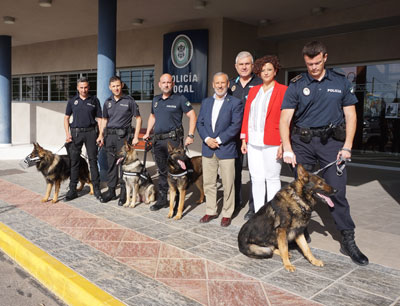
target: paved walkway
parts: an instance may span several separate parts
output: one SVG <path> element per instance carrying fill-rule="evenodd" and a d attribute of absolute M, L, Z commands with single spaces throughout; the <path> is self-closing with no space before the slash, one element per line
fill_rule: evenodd
<path fill-rule="evenodd" d="M 310 227 L 314 255 L 325 262 L 325 268 L 314 267 L 305 260 L 301 254 L 294 250 L 292 262 L 297 268 L 296 272 L 290 273 L 283 269 L 280 258 L 275 257 L 265 260 L 255 260 L 242 255 L 237 248 L 237 234 L 243 222 L 244 208 L 227 229 L 219 226 L 220 219 L 202 225 L 198 221 L 204 213 L 204 205 L 190 205 L 197 200 L 197 193 L 189 193 L 184 218 L 178 221 L 166 219 L 167 209 L 152 213 L 147 205 L 142 204 L 132 209 L 117 206 L 116 202 L 101 204 L 88 194 L 87 186 L 76 200 L 66 203 L 62 201 L 66 191 L 67 183 L 62 184 L 60 202 L 53 204 L 39 202 L 46 189 L 44 180 L 34 167 L 24 170 L 18 166 L 18 160 L 0 160 L 0 222 L 4 224 L 95 285 L 126 305 L 319 305 L 400 305 L 400 234 L 399 209 L 400 195 L 399 172 L 374 172 L 371 180 L 369 170 L 349 167 L 349 179 L 348 194 L 357 228 L 357 242 L 370 259 L 371 265 L 360 267 L 352 263 L 349 258 L 338 254 L 338 238 L 329 215 L 323 207 L 313 217 Z M 290 181 L 291 177 L 283 175 L 282 181 Z M 246 173 L 244 181 L 249 180 Z"/>

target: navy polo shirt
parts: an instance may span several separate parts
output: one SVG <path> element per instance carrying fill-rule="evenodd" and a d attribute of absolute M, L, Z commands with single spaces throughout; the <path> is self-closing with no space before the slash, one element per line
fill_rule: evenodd
<path fill-rule="evenodd" d="M 155 115 L 155 123 L 154 130 L 155 134 L 162 134 L 167 133 L 174 130 L 178 128 L 182 125 L 182 119 L 183 113 L 187 113 L 193 109 L 190 102 L 183 96 L 178 94 L 172 93 L 167 99 L 163 99 L 162 95 L 158 95 L 153 98 L 152 105 L 151 113 Z"/>
<path fill-rule="evenodd" d="M 107 124 L 107 128 L 126 128 L 131 127 L 132 121 L 132 117 L 136 117 L 140 116 L 139 108 L 135 101 L 132 97 L 127 95 L 123 95 L 118 101 L 115 100 L 113 95 L 105 101 L 103 108 L 103 118 L 107 118 L 108 120 Z"/>
<path fill-rule="evenodd" d="M 73 115 L 73 121 L 70 125 L 70 127 L 75 128 L 84 128 L 91 127 L 97 125 L 95 118 L 102 118 L 101 107 L 99 101 L 96 96 L 90 96 L 85 99 L 81 99 L 79 95 L 77 95 L 70 99 L 67 103 L 65 115 L 69 116 Z"/>
<path fill-rule="evenodd" d="M 296 109 L 293 121 L 296 126 L 306 128 L 326 126 L 330 124 L 338 125 L 344 122 L 344 118 L 343 107 L 356 104 L 358 101 L 355 95 L 350 82 L 346 79 L 344 75 L 338 73 L 332 70 L 326 69 L 325 75 L 321 81 L 314 79 L 307 73 L 303 73 L 292 79 L 286 92 L 282 104 L 281 109 Z"/>
<path fill-rule="evenodd" d="M 262 81 L 257 75 L 253 74 L 249 82 L 243 88 L 239 78 L 241 77 L 237 76 L 237 77 L 230 80 L 228 94 L 229 94 L 241 100 L 244 106 L 250 89 L 250 88 L 255 87 L 254 86 L 262 84 Z"/>

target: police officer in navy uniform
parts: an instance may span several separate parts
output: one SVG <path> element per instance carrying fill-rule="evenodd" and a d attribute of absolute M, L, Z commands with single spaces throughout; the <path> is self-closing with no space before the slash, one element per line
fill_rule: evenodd
<path fill-rule="evenodd" d="M 89 95 L 89 81 L 84 77 L 77 80 L 77 86 L 78 94 L 68 101 L 64 119 L 64 127 L 66 135 L 66 142 L 69 143 L 68 150 L 71 162 L 71 169 L 69 190 L 66 195 L 65 200 L 69 201 L 78 197 L 76 189 L 79 177 L 80 156 L 83 144 L 85 145 L 89 160 L 91 179 L 94 189 L 94 193 L 97 199 L 101 198 L 99 173 L 97 161 L 97 157 L 98 151 L 96 141 L 102 118 L 101 107 L 97 97 Z M 74 122 L 70 123 L 71 114 Z"/>
<path fill-rule="evenodd" d="M 169 187 L 167 180 L 168 168 L 167 170 L 168 150 L 168 141 L 173 146 L 178 146 L 183 144 L 184 132 L 182 124 L 182 117 L 184 112 L 189 119 L 189 125 L 188 134 L 184 142 L 185 146 L 192 144 L 194 140 L 194 134 L 196 123 L 196 115 L 189 101 L 184 96 L 173 93 L 174 84 L 172 76 L 166 73 L 161 76 L 158 84 L 163 94 L 155 96 L 152 102 L 152 106 L 150 115 L 148 121 L 146 134 L 142 138 L 148 139 L 154 126 L 154 132 L 153 155 L 155 161 L 158 168 L 159 175 L 158 184 L 158 193 L 157 202 L 149 208 L 153 211 L 155 211 L 169 206 L 167 199 L 167 195 Z"/>
<path fill-rule="evenodd" d="M 117 75 L 110 78 L 109 85 L 112 94 L 105 102 L 103 106 L 103 115 L 102 126 L 99 137 L 100 145 L 104 144 L 107 155 L 108 171 L 108 180 L 107 184 L 108 188 L 107 192 L 102 195 L 102 202 L 107 202 L 116 199 L 115 187 L 119 181 L 121 187 L 118 205 L 123 205 L 126 201 L 126 189 L 124 181 L 120 177 L 120 167 L 116 165 L 117 157 L 116 155 L 124 144 L 124 140 L 129 141 L 135 146 L 139 141 L 139 134 L 142 122 L 138 106 L 135 101 L 131 96 L 122 94 L 123 83 Z M 132 127 L 132 119 L 134 116 L 136 120 L 136 125 L 134 130 Z"/>
<path fill-rule="evenodd" d="M 351 151 L 356 128 L 356 114 L 355 105 L 358 101 L 354 94 L 351 84 L 344 76 L 331 70 L 325 68 L 327 57 L 327 48 L 320 42 L 314 41 L 305 45 L 303 49 L 303 55 L 308 71 L 299 75 L 292 79 L 284 97 L 280 121 L 280 132 L 284 149 L 283 160 L 294 167 L 297 163 L 301 164 L 310 172 L 318 161 L 322 168 L 331 162 L 341 158 L 346 159 L 351 158 Z M 342 253 L 349 256 L 357 265 L 368 265 L 368 259 L 358 248 L 354 239 L 354 234 L 355 225 L 351 217 L 349 205 L 346 198 L 346 185 L 347 177 L 346 169 L 340 177 L 337 173 L 337 169 L 334 165 L 321 172 L 327 183 L 339 191 L 331 199 L 335 206 L 330 209 L 338 230 L 342 233 L 341 249 Z M 293 128 L 290 134 L 290 125 L 293 118 Z"/>
<path fill-rule="evenodd" d="M 243 106 L 245 105 L 250 88 L 257 85 L 262 84 L 262 80 L 256 75 L 252 73 L 254 62 L 253 56 L 248 51 L 240 51 L 236 57 L 235 62 L 235 67 L 238 74 L 237 78 L 232 78 L 229 83 L 230 87 L 228 93 L 242 101 Z M 243 155 L 240 149 L 241 145 L 240 135 L 237 136 L 238 142 L 237 146 L 238 156 L 235 160 L 235 211 L 238 212 L 242 206 L 241 190 L 242 178 L 241 171 L 242 173 Z M 247 220 L 255 213 L 253 199 L 251 191 L 250 190 L 249 199 L 249 211 L 245 214 L 244 219 Z"/>

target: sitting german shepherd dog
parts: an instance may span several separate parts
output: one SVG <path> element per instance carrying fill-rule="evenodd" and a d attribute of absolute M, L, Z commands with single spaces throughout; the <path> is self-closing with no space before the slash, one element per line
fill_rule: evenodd
<path fill-rule="evenodd" d="M 239 233 L 238 238 L 239 250 L 244 254 L 250 257 L 257 258 L 266 258 L 271 257 L 273 253 L 280 255 L 286 270 L 292 272 L 296 270 L 289 260 L 288 243 L 295 240 L 305 257 L 315 266 L 323 266 L 323 262 L 317 259 L 313 256 L 304 236 L 303 232 L 309 223 L 313 209 L 319 198 L 333 208 L 333 203 L 328 197 L 334 194 L 336 190 L 325 182 L 322 178 L 316 175 L 309 173 L 299 164 L 297 167 L 298 178 L 294 181 L 281 189 L 270 202 L 266 203 L 248 222 L 244 224 Z"/>
<path fill-rule="evenodd" d="M 202 172 L 202 157 L 198 156 L 190 158 L 186 155 L 184 148 L 182 146 L 174 147 L 168 142 L 168 177 L 170 204 L 168 218 L 172 218 L 174 213 L 175 197 L 178 189 L 179 193 L 179 201 L 177 213 L 174 219 L 177 220 L 181 219 L 183 211 L 185 198 L 187 190 L 194 182 L 200 192 L 200 199 L 195 203 L 199 204 L 204 202 L 203 177 Z"/>
<path fill-rule="evenodd" d="M 42 173 L 47 183 L 46 195 L 42 198 L 41 202 L 47 202 L 50 196 L 53 185 L 55 185 L 55 190 L 53 198 L 51 202 L 56 203 L 57 202 L 61 183 L 62 182 L 70 178 L 70 159 L 68 155 L 58 155 L 44 149 L 37 143 L 33 143 L 34 147 L 30 155 L 28 155 L 26 159 L 34 160 L 38 171 Z M 88 165 L 84 158 L 80 157 L 79 179 L 81 186 L 76 190 L 81 191 L 86 183 L 90 186 L 90 194 L 93 195 L 93 185 L 92 185 L 89 173 Z"/>
<path fill-rule="evenodd" d="M 119 160 L 118 158 L 117 164 L 121 162 L 122 171 L 122 177 L 125 182 L 126 186 L 126 202 L 122 205 L 125 207 L 135 207 L 137 202 L 143 202 L 146 204 L 155 201 L 155 187 L 150 176 L 141 161 L 138 159 L 136 151 L 132 145 L 130 145 L 126 140 L 124 145 L 118 153 Z M 131 190 L 132 192 L 132 198 L 131 195 Z"/>

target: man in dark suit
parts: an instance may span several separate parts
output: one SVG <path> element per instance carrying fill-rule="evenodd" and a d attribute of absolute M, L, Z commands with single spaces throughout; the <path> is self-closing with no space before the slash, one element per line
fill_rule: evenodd
<path fill-rule="evenodd" d="M 235 206 L 235 188 L 234 184 L 235 172 L 235 158 L 237 157 L 236 138 L 240 130 L 243 116 L 243 105 L 241 100 L 232 96 L 227 94 L 229 86 L 229 81 L 228 77 L 225 73 L 219 72 L 214 75 L 213 80 L 213 86 L 215 93 L 213 97 L 209 97 L 203 100 L 197 122 L 197 129 L 200 136 L 203 141 L 202 148 L 202 159 L 204 190 L 206 197 L 206 213 L 200 220 L 201 223 L 206 223 L 217 217 L 217 176 L 219 168 L 224 190 L 224 196 L 221 225 L 225 227 L 230 225 Z"/>

